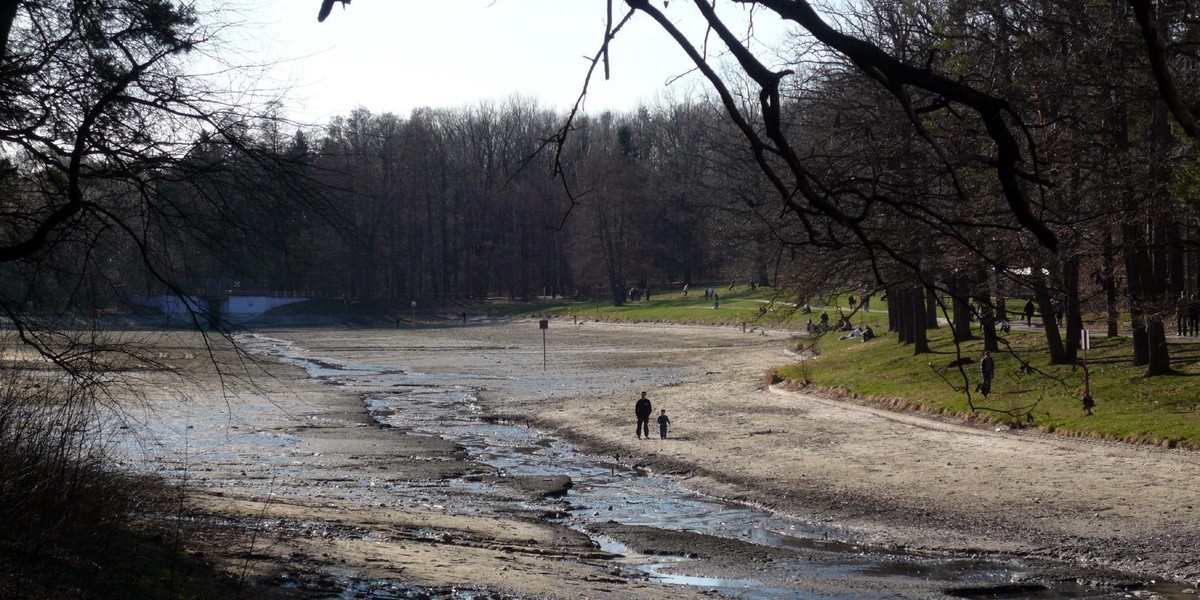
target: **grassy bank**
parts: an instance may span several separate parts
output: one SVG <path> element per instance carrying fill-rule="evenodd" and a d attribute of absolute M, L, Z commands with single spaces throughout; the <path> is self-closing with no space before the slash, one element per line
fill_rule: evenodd
<path fill-rule="evenodd" d="M 774 290 L 762 288 L 752 292 L 745 284 L 730 289 L 726 287 L 717 288 L 718 300 L 715 307 L 713 301 L 705 298 L 703 286 L 690 290 L 686 298 L 680 290 L 653 293 L 649 301 L 629 302 L 622 306 L 614 306 L 609 302 L 574 302 L 563 300 L 541 304 L 532 311 L 536 314 L 570 319 L 637 322 L 662 322 L 719 325 L 738 325 L 745 323 L 750 326 L 801 328 L 809 317 L 817 321 L 823 306 L 815 306 L 813 314 L 800 314 L 792 298 L 779 298 Z M 838 319 L 836 310 L 831 299 L 827 309 L 831 319 Z M 874 318 L 886 320 L 886 312 L 874 311 Z M 530 311 L 528 306 L 521 311 Z M 849 312 L 843 304 L 842 309 Z"/>
<path fill-rule="evenodd" d="M 783 378 L 810 383 L 842 393 L 869 397 L 882 403 L 937 413 L 954 413 L 968 418 L 1038 427 L 1046 431 L 1142 443 L 1200 447 L 1200 399 L 1194 390 L 1200 370 L 1200 341 L 1172 340 L 1172 364 L 1179 374 L 1144 378 L 1145 368 L 1131 365 L 1132 348 L 1131 339 L 1094 337 L 1088 359 L 1091 392 L 1096 405 L 1091 416 L 1083 409 L 1084 369 L 1079 365 L 1050 366 L 1042 331 L 1015 331 L 1006 336 L 1014 352 L 996 354 L 996 377 L 991 394 L 985 398 L 975 390 L 981 378 L 978 362 L 983 347 L 980 339 L 962 344 L 961 355 L 972 361 L 960 367 L 953 364 L 960 359 L 947 327 L 929 332 L 933 353 L 914 357 L 911 346 L 897 344 L 893 334 L 868 343 L 828 335 L 811 344 L 817 359 L 780 368 L 777 373 Z"/>
<path fill-rule="evenodd" d="M 888 407 L 954 415 L 971 421 L 1037 428 L 1062 434 L 1162 445 L 1200 448 L 1200 396 L 1194 389 L 1200 374 L 1200 341 L 1174 338 L 1171 343 L 1172 364 L 1179 374 L 1145 378 L 1144 368 L 1131 365 L 1131 339 L 1094 337 L 1088 356 L 1091 393 L 1096 403 L 1091 416 L 1083 409 L 1084 371 L 1080 365 L 1050 366 L 1041 330 L 1015 330 L 1006 337 L 1013 351 L 996 355 L 996 377 L 992 393 L 986 398 L 978 393 L 982 340 L 968 341 L 956 349 L 947 327 L 929 331 L 932 354 L 913 356 L 911 346 L 898 344 L 893 334 L 886 333 L 886 308 L 876 298 L 869 312 L 856 314 L 854 323 L 869 322 L 882 337 L 869 343 L 839 339 L 835 333 L 802 342 L 816 359 L 785 366 L 763 365 L 785 380 L 846 396 L 864 398 Z M 679 291 L 653 295 L 650 301 L 615 307 L 607 304 L 559 302 L 524 308 L 530 314 L 562 318 L 636 322 L 672 322 L 717 325 L 779 327 L 804 332 L 806 321 L 827 312 L 833 320 L 848 309 L 843 298 L 814 301 L 812 314 L 801 314 L 792 303 L 779 301 L 769 289 L 751 293 L 745 285 L 732 290 L 722 289 L 719 309 L 694 290 L 685 299 Z M 961 367 L 953 364 L 962 357 L 970 360 Z"/>

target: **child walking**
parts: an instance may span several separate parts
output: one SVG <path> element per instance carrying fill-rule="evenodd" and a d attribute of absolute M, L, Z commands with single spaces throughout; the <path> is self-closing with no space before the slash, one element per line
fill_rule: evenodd
<path fill-rule="evenodd" d="M 670 422 L 669 418 L 667 417 L 665 409 L 660 411 L 660 415 L 657 420 L 659 426 L 660 438 L 665 440 L 667 437 L 667 433 Z"/>

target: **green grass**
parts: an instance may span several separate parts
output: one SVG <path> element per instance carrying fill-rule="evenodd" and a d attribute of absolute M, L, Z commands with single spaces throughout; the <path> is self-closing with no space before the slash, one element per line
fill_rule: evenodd
<path fill-rule="evenodd" d="M 717 288 L 719 307 L 713 308 L 712 302 L 704 298 L 703 288 L 690 290 L 685 299 L 681 291 L 653 292 L 650 301 L 628 302 L 622 306 L 614 306 L 609 302 L 572 302 L 568 300 L 549 301 L 513 310 L 510 314 L 532 314 L 564 318 L 595 319 L 608 321 L 685 323 L 717 325 L 737 325 L 743 323 L 753 326 L 803 328 L 807 318 L 817 322 L 822 311 L 828 313 L 832 323 L 840 317 L 834 299 L 814 301 L 812 314 L 800 314 L 792 298 L 779 298 L 774 290 L 765 287 L 751 293 L 747 285 L 738 285 L 731 291 L 725 286 Z M 875 297 L 869 313 L 858 312 L 855 323 L 865 320 L 877 328 L 886 324 L 886 305 Z M 843 294 L 840 308 L 844 313 L 849 314 Z"/>
<path fill-rule="evenodd" d="M 1084 373 L 1081 366 L 1048 366 L 1049 358 L 1041 331 L 1016 332 L 1006 336 L 1014 352 L 996 354 L 996 376 L 991 395 L 985 398 L 974 390 L 981 378 L 978 360 L 982 351 L 981 339 L 962 344 L 962 355 L 974 361 L 960 369 L 951 365 L 958 357 L 947 326 L 929 332 L 933 353 L 913 357 L 911 345 L 899 345 L 892 333 L 865 344 L 857 340 L 840 340 L 832 333 L 815 342 L 817 359 L 777 369 L 779 376 L 874 399 L 893 406 L 918 408 L 932 413 L 952 413 L 993 422 L 1003 422 L 1069 434 L 1155 444 L 1200 447 L 1200 399 L 1194 389 L 1200 382 L 1200 341 L 1172 341 L 1171 348 L 1173 366 L 1180 374 L 1146 378 L 1144 368 L 1131 365 L 1131 339 L 1094 337 L 1088 356 L 1091 393 L 1096 403 L 1091 416 L 1083 408 Z M 1023 361 L 1037 371 L 1031 374 L 1022 368 Z"/>

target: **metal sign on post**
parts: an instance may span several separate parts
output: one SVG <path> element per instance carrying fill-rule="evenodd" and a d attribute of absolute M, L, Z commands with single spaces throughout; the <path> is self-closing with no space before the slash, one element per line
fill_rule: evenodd
<path fill-rule="evenodd" d="M 547 368 L 546 347 L 546 331 L 548 328 L 548 320 L 543 319 L 539 321 L 539 327 L 542 332 L 543 336 L 543 366 L 544 372 Z"/>
<path fill-rule="evenodd" d="M 1084 350 L 1090 349 L 1090 334 L 1088 330 L 1082 329 L 1080 336 L 1080 348 Z"/>

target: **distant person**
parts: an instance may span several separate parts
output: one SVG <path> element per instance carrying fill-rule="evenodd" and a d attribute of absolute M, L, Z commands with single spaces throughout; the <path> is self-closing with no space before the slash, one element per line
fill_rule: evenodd
<path fill-rule="evenodd" d="M 875 333 L 870 325 L 867 325 L 864 330 L 862 334 L 862 342 L 866 342 L 876 337 Z"/>
<path fill-rule="evenodd" d="M 712 297 L 712 309 L 719 309 L 719 297 L 717 293 L 713 290 Z"/>
<path fill-rule="evenodd" d="M 467 313 L 462 311 L 461 316 L 461 320 L 463 324 L 467 324 Z"/>
<path fill-rule="evenodd" d="M 828 329 L 829 317 L 827 313 L 823 312 L 820 316 L 820 320 L 821 330 L 824 331 Z"/>
<path fill-rule="evenodd" d="M 665 409 L 661 411 L 657 420 L 659 427 L 660 439 L 666 439 L 668 428 L 671 420 L 667 417 Z"/>
<path fill-rule="evenodd" d="M 995 367 L 994 360 L 989 352 L 985 351 L 981 360 L 982 381 L 980 387 L 980 391 L 986 398 L 990 393 L 995 372 Z"/>
<path fill-rule="evenodd" d="M 640 398 L 635 402 L 635 413 L 637 420 L 636 436 L 641 440 L 643 432 L 647 440 L 649 437 L 649 419 L 653 409 L 651 401 L 647 398 L 647 393 L 643 391 Z"/>
<path fill-rule="evenodd" d="M 1187 320 L 1187 300 L 1186 293 L 1181 292 L 1181 293 L 1176 303 L 1176 318 L 1175 322 L 1177 331 L 1177 335 L 1182 336 L 1187 335 L 1187 330 L 1186 326 Z"/>
<path fill-rule="evenodd" d="M 854 295 L 849 295 L 847 298 L 848 305 L 850 310 L 853 311 L 854 308 L 856 304 L 856 299 Z"/>
<path fill-rule="evenodd" d="M 1194 294 L 1189 296 L 1188 313 L 1188 326 L 1191 336 L 1200 335 L 1200 301 Z"/>
<path fill-rule="evenodd" d="M 1032 299 L 1028 299 L 1025 305 L 1023 313 L 1028 326 L 1032 326 L 1032 319 L 1036 311 L 1036 308 L 1034 304 Z"/>
<path fill-rule="evenodd" d="M 682 291 L 683 293 L 683 298 L 687 298 L 688 297 L 689 285 L 684 283 Z"/>

